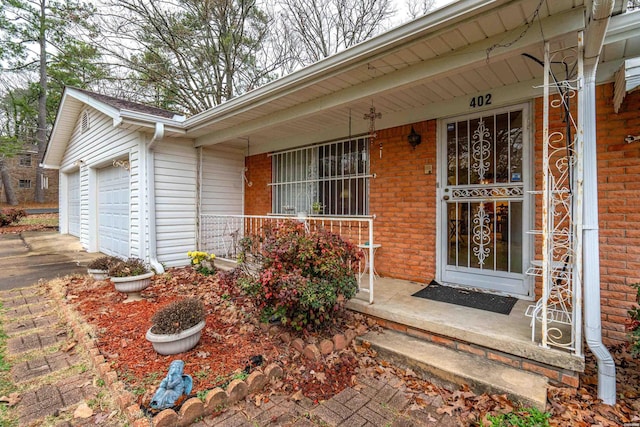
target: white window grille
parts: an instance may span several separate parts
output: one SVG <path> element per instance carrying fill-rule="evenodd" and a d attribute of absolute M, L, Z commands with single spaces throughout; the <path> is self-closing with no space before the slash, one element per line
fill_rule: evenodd
<path fill-rule="evenodd" d="M 44 189 L 48 189 L 49 187 L 49 177 L 44 174 L 41 174 L 41 188 Z"/>
<path fill-rule="evenodd" d="M 363 216 L 369 214 L 369 140 L 365 137 L 328 143 L 276 153 L 272 155 L 272 212 L 276 214 L 295 214 L 300 212 L 336 216 Z"/>
<path fill-rule="evenodd" d="M 26 179 L 23 179 L 19 180 L 19 188 L 24 188 L 28 189 L 31 188 L 31 180 Z"/>

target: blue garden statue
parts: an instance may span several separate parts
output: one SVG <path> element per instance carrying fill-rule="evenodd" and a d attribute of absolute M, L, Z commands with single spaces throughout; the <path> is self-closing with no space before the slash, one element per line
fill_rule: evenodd
<path fill-rule="evenodd" d="M 190 395 L 193 385 L 192 376 L 183 374 L 185 363 L 181 360 L 175 360 L 171 362 L 167 376 L 162 381 L 158 389 L 155 393 L 150 403 L 151 408 L 162 410 L 173 407 L 182 394 Z"/>

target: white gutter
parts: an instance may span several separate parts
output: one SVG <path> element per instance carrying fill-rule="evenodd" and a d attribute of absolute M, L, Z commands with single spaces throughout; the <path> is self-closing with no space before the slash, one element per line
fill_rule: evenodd
<path fill-rule="evenodd" d="M 164 124 L 161 122 L 156 122 L 154 135 L 146 146 L 147 150 L 146 157 L 146 176 L 147 184 L 146 188 L 147 194 L 147 209 L 149 249 L 149 263 L 156 273 L 161 274 L 165 272 L 164 268 L 157 258 L 156 224 L 155 191 L 154 154 L 153 149 L 156 142 L 164 137 Z"/>
<path fill-rule="evenodd" d="M 614 405 L 616 401 L 616 381 L 615 364 L 609 350 L 602 344 L 601 321 L 600 274 L 597 172 L 596 96 L 595 91 L 597 64 L 613 8 L 615 0 L 594 0 L 592 11 L 585 33 L 584 74 L 585 79 L 581 102 L 584 127 L 584 177 L 583 186 L 584 190 L 583 209 L 583 249 L 584 317 L 584 334 L 589 348 L 596 357 L 598 366 L 598 396 L 605 404 Z"/>

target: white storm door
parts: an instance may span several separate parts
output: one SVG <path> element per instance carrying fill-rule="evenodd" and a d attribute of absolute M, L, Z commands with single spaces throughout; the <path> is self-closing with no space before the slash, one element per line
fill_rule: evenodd
<path fill-rule="evenodd" d="M 98 241 L 99 251 L 105 254 L 127 258 L 130 254 L 130 229 L 129 224 L 130 202 L 129 198 L 130 190 L 130 182 L 129 171 L 119 167 L 108 167 L 98 171 Z"/>
<path fill-rule="evenodd" d="M 68 192 L 67 196 L 68 206 L 67 216 L 68 222 L 68 233 L 73 236 L 80 237 L 80 211 L 81 207 L 80 198 L 80 172 L 78 171 L 68 174 L 67 178 L 68 188 Z"/>
<path fill-rule="evenodd" d="M 525 182 L 529 176 L 524 168 L 529 141 L 527 109 L 524 105 L 443 121 L 443 158 L 441 162 L 441 175 L 445 180 L 440 202 L 441 216 L 441 281 L 447 283 L 515 296 L 529 296 L 531 283 L 525 277 L 524 265 L 529 256 L 529 236 L 525 233 L 529 226 L 529 209 L 525 195 L 528 187 Z"/>

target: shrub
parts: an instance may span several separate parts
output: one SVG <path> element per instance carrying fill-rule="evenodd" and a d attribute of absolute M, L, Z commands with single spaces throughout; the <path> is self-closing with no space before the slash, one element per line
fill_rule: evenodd
<path fill-rule="evenodd" d="M 631 345 L 631 352 L 634 357 L 640 356 L 640 307 L 636 307 L 628 312 L 630 319 L 627 324 L 627 331 L 629 332 L 629 336 Z M 636 288 L 636 302 L 640 304 L 640 284 L 631 285 Z"/>
<path fill-rule="evenodd" d="M 4 227 L 18 222 L 22 218 L 26 217 L 27 215 L 26 211 L 19 209 L 4 209 L 0 211 L 0 227 Z"/>
<path fill-rule="evenodd" d="M 97 270 L 102 270 L 104 271 L 109 270 L 110 267 L 115 264 L 122 261 L 121 259 L 116 257 L 110 256 L 105 256 L 94 259 L 86 265 L 88 269 Z"/>
<path fill-rule="evenodd" d="M 187 253 L 187 254 L 191 261 L 191 264 L 197 272 L 206 276 L 215 274 L 216 270 L 214 263 L 215 258 L 215 254 L 208 254 L 207 252 L 199 251 L 192 251 Z"/>
<path fill-rule="evenodd" d="M 239 278 L 238 283 L 245 293 L 255 298 L 259 308 L 263 309 L 263 317 L 269 317 L 295 329 L 323 327 L 343 305 L 345 301 L 353 297 L 357 291 L 356 265 L 359 255 L 354 245 L 345 241 L 339 236 L 322 229 L 306 231 L 303 223 L 288 220 L 266 228 L 264 238 L 246 238 L 241 241 L 242 254 L 239 259 L 256 261 L 259 265 L 254 275 L 247 274 Z"/>
<path fill-rule="evenodd" d="M 151 332 L 157 334 L 175 334 L 188 329 L 194 326 L 205 319 L 204 305 L 201 301 L 195 298 L 188 298 L 175 301 L 161 309 L 152 316 L 152 325 Z"/>
<path fill-rule="evenodd" d="M 116 263 L 110 266 L 108 271 L 109 277 L 127 277 L 140 275 L 145 274 L 150 272 L 150 268 L 146 265 L 144 261 L 138 258 L 130 258 L 126 260 L 120 260 Z"/>

